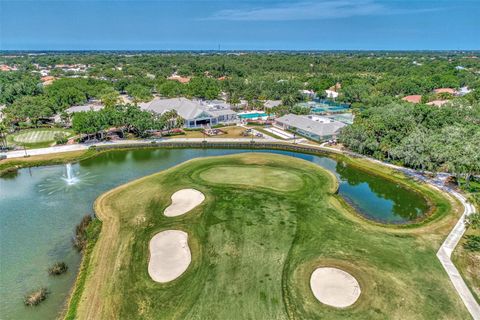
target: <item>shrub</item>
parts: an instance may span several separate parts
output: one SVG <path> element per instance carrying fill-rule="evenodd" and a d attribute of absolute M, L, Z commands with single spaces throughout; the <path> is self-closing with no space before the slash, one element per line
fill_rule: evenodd
<path fill-rule="evenodd" d="M 466 236 L 467 241 L 464 243 L 463 247 L 467 250 L 476 252 L 480 252 L 480 236 L 471 235 L 467 235 L 469 236 Z"/>
<path fill-rule="evenodd" d="M 465 223 L 468 227 L 472 227 L 474 229 L 480 229 L 480 213 L 477 212 L 472 214 L 465 219 Z"/>
<path fill-rule="evenodd" d="M 83 251 L 87 243 L 86 230 L 89 224 L 92 220 L 92 216 L 90 215 L 85 215 L 82 219 L 81 221 L 76 227 L 75 231 L 75 235 L 73 239 L 73 244 L 76 249 L 80 252 Z"/>
<path fill-rule="evenodd" d="M 62 133 L 56 133 L 54 137 L 56 144 L 59 145 L 66 144 L 68 141 L 68 139 L 66 135 Z"/>
<path fill-rule="evenodd" d="M 59 275 L 65 273 L 68 269 L 68 267 L 66 263 L 64 262 L 56 262 L 53 266 L 48 269 L 49 276 L 50 275 Z"/>
<path fill-rule="evenodd" d="M 27 306 L 35 306 L 37 305 L 46 299 L 49 292 L 46 288 L 40 288 L 27 294 L 24 298 L 24 304 Z"/>

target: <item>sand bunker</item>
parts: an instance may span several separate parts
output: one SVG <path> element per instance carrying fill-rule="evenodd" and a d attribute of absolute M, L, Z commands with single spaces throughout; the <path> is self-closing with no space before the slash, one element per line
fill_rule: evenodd
<path fill-rule="evenodd" d="M 151 240 L 149 244 L 150 256 L 148 267 L 148 273 L 153 280 L 157 282 L 163 283 L 171 281 L 177 278 L 186 271 L 191 261 L 191 253 L 188 244 L 188 234 L 185 232 L 177 230 L 166 230 L 155 235 Z"/>
<path fill-rule="evenodd" d="M 312 290 L 316 298 L 321 302 L 328 305 L 340 308 L 344 308 L 354 304 L 359 297 L 361 292 L 359 284 L 353 276 L 342 270 L 336 268 L 322 267 L 323 268 L 318 268 L 311 274 L 310 285 Z"/>
<path fill-rule="evenodd" d="M 200 191 L 193 189 L 183 189 L 176 192 L 171 196 L 172 204 L 165 209 L 164 214 L 165 216 L 172 217 L 178 216 L 186 213 L 194 208 L 200 204 L 204 201 L 205 197 Z"/>

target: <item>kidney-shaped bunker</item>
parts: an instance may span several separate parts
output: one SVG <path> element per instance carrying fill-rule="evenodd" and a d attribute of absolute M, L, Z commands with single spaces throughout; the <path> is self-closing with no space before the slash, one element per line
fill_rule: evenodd
<path fill-rule="evenodd" d="M 177 278 L 186 271 L 191 261 L 191 253 L 188 244 L 188 235 L 186 232 L 178 230 L 167 230 L 159 233 L 154 236 L 149 243 L 150 257 L 148 265 L 148 272 L 151 278 L 156 282 L 165 283 L 173 280 Z"/>
<path fill-rule="evenodd" d="M 205 200 L 205 196 L 200 191 L 193 189 L 183 189 L 174 193 L 171 197 L 172 201 L 171 205 L 166 208 L 164 212 L 164 216 L 173 217 L 185 214 L 186 213 L 194 208 L 200 204 Z"/>

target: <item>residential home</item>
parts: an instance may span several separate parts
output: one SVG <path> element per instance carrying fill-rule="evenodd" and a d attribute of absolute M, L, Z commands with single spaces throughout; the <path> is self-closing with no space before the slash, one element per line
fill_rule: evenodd
<path fill-rule="evenodd" d="M 454 89 L 450 88 L 437 88 L 439 89 L 434 89 L 434 93 L 437 94 L 444 93 L 448 93 L 454 95 L 458 92 Z"/>
<path fill-rule="evenodd" d="M 332 99 L 336 99 L 339 95 L 339 93 L 335 91 L 331 90 L 325 90 L 326 96 L 328 98 Z"/>
<path fill-rule="evenodd" d="M 282 101 L 280 100 L 266 100 L 264 103 L 264 108 L 267 109 L 272 109 L 270 108 L 276 107 L 282 104 Z"/>
<path fill-rule="evenodd" d="M 183 77 L 179 75 L 175 74 L 173 74 L 166 79 L 171 80 L 177 81 L 184 84 L 189 82 L 191 79 L 191 77 Z"/>
<path fill-rule="evenodd" d="M 440 107 L 449 102 L 449 100 L 433 100 L 435 101 L 428 102 L 427 105 Z"/>
<path fill-rule="evenodd" d="M 422 96 L 423 95 L 410 95 L 403 97 L 402 100 L 407 102 L 417 104 L 421 102 Z"/>
<path fill-rule="evenodd" d="M 41 77 L 41 81 L 44 86 L 46 86 L 52 84 L 53 82 L 56 78 L 52 76 L 43 76 L 45 77 Z"/>
<path fill-rule="evenodd" d="M 342 128 L 347 124 L 324 117 L 313 115 L 305 116 L 301 115 L 288 114 L 276 119 L 274 125 L 284 130 L 289 130 L 316 141 L 322 141 L 336 138 Z"/>
<path fill-rule="evenodd" d="M 336 84 L 328 89 L 329 90 L 337 92 L 340 90 L 342 86 L 341 85 L 338 81 Z"/>
<path fill-rule="evenodd" d="M 300 93 L 305 96 L 311 99 L 315 98 L 316 95 L 314 91 L 312 90 L 300 90 Z"/>

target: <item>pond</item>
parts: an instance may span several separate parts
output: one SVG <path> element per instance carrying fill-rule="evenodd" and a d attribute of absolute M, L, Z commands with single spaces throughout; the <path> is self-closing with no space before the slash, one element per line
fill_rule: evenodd
<path fill-rule="evenodd" d="M 193 149 L 145 149 L 130 151 L 114 151 L 71 165 L 68 172 L 64 165 L 21 169 L 17 174 L 0 179 L 0 314 L 2 319 L 52 319 L 61 311 L 75 278 L 81 256 L 73 249 L 71 240 L 76 226 L 84 215 L 91 213 L 94 200 L 102 193 L 114 187 L 129 181 L 170 167 L 193 158 L 231 154 L 252 151 L 247 150 Z M 333 172 L 340 181 L 339 194 L 344 198 L 362 214 L 372 219 L 389 223 L 404 223 L 421 217 L 428 209 L 427 203 L 419 194 L 403 188 L 392 182 L 328 158 L 291 152 L 262 150 L 266 152 L 270 152 L 302 158 L 315 163 Z M 47 286 L 51 292 L 47 300 L 37 307 L 26 308 L 23 304 L 23 297 L 29 290 Z M 65 274 L 55 278 L 47 276 L 47 268 L 57 261 L 64 261 L 69 265 L 69 271 Z"/>

